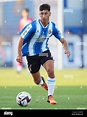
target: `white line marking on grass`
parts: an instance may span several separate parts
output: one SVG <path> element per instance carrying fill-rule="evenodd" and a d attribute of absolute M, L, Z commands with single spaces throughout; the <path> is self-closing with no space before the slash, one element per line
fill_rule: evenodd
<path fill-rule="evenodd" d="M 4 109 L 2 110 L 6 109 L 10 110 L 11 108 L 2 107 L 1 109 Z"/>
<path fill-rule="evenodd" d="M 87 108 L 82 108 L 79 107 L 75 109 L 82 109 L 80 110 L 84 109 L 82 110 L 87 110 Z"/>
<path fill-rule="evenodd" d="M 49 109 L 47 110 L 73 110 L 74 109 L 75 111 L 75 108 L 28 108 L 26 109 L 32 110 L 36 109 L 40 110 L 44 109 L 43 110 Z M 76 108 L 78 110 L 87 110 L 87 108 L 78 108 L 80 107 Z M 8 108 L 3 107 L 3 108 L 0 109 L 7 110 L 5 109 L 11 110 L 12 108 Z M 14 108 L 12 109 L 23 109 L 21 108 Z M 24 110 L 25 110 L 25 109 L 24 108 Z"/>

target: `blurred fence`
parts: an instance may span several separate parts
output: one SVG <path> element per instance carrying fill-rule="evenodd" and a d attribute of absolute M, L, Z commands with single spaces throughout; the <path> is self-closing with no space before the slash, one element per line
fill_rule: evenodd
<path fill-rule="evenodd" d="M 65 54 L 63 54 L 63 67 L 66 68 L 87 68 L 87 59 L 86 61 L 87 55 L 87 34 L 84 34 L 82 38 L 78 35 L 74 34 L 67 34 L 69 35 L 65 35 L 66 40 L 68 41 L 69 49 L 71 53 L 71 57 L 70 55 L 69 59 L 67 58 Z"/>
<path fill-rule="evenodd" d="M 19 22 L 21 18 L 21 12 L 24 7 L 30 8 L 29 9 L 29 16 L 33 18 L 33 19 L 35 18 L 34 7 L 30 7 L 33 6 L 34 6 L 34 1 L 28 0 L 0 0 L 0 67 L 13 67 L 13 60 L 15 59 L 14 56 L 15 53 L 13 49 L 14 44 L 13 43 L 14 36 L 18 36 L 19 34 Z M 17 48 L 17 44 L 16 42 L 15 49 Z M 17 40 L 19 39 L 18 37 Z"/>
<path fill-rule="evenodd" d="M 38 9 L 37 11 L 39 4 L 40 4 L 44 1 L 42 0 L 0 0 L 0 35 L 0 67 L 16 67 L 16 60 L 15 60 L 17 53 L 17 45 L 19 37 L 18 38 L 19 30 L 19 21 L 21 18 L 20 11 L 21 13 L 22 8 L 26 6 L 27 7 L 30 9 L 30 16 L 34 19 L 38 18 Z M 69 43 L 69 48 L 71 52 L 71 55 L 69 59 L 67 57 L 64 53 L 64 50 L 63 53 L 63 57 L 62 62 L 63 68 L 80 68 L 82 67 L 87 68 L 87 59 L 86 61 L 87 55 L 87 34 L 82 35 L 82 37 L 78 36 L 80 35 L 73 34 L 71 35 L 64 35 L 67 40 Z M 50 44 L 51 51 L 53 55 L 55 63 L 55 67 L 56 69 L 58 65 L 57 61 L 58 63 L 57 57 L 60 55 L 57 50 L 58 50 L 58 46 L 57 41 L 53 36 L 49 42 L 49 46 Z M 45 3 L 47 1 L 51 6 L 52 4 L 52 15 L 51 19 L 56 23 L 57 23 L 57 17 L 56 19 L 57 11 L 55 14 L 55 9 L 57 9 L 57 0 L 53 1 L 54 0 L 44 0 Z M 26 65 L 26 60 L 25 62 L 25 67 Z M 34 7 L 31 7 L 32 6 Z"/>

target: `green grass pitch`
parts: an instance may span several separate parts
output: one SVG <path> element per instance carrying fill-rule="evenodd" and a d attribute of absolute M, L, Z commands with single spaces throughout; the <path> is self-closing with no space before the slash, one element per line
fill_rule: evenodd
<path fill-rule="evenodd" d="M 0 108 L 1 110 L 6 109 L 23 109 L 23 110 L 27 109 L 32 110 L 37 109 L 41 110 L 39 109 L 87 109 L 87 69 L 82 69 L 64 70 L 55 70 L 56 80 L 56 86 L 54 94 L 55 98 L 57 102 L 57 105 L 52 105 L 48 103 L 47 102 L 47 91 L 34 83 L 31 74 L 25 69 L 24 68 L 21 74 L 18 74 L 15 69 L 6 69 L 0 68 Z M 32 100 L 30 104 L 26 107 L 20 107 L 16 102 L 16 95 L 22 91 L 26 91 L 30 93 L 32 97 Z M 41 69 L 41 76 L 42 74 L 45 78 L 46 81 L 47 79 L 47 74 L 44 69 Z"/>

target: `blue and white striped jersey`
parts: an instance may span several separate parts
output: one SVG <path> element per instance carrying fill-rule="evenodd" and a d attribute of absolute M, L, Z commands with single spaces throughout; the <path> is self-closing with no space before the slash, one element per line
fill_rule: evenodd
<path fill-rule="evenodd" d="M 32 22 L 23 28 L 23 29 L 20 33 L 20 35 L 24 40 L 22 48 L 22 55 L 25 56 L 31 56 L 36 55 L 43 52 L 47 50 L 49 50 L 48 42 L 49 38 L 53 35 L 58 39 L 60 40 L 62 37 L 63 39 L 63 37 L 55 24 L 56 23 L 54 23 L 50 21 L 49 20 L 49 24 L 45 27 L 43 26 L 39 19 L 37 20 L 36 20 Z"/>

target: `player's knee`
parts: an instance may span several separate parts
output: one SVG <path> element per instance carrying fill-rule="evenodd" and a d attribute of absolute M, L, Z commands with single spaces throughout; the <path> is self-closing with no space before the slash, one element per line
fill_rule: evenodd
<path fill-rule="evenodd" d="M 54 71 L 54 70 L 50 68 L 47 70 L 47 72 L 49 77 L 53 78 L 54 76 L 55 78 Z"/>

